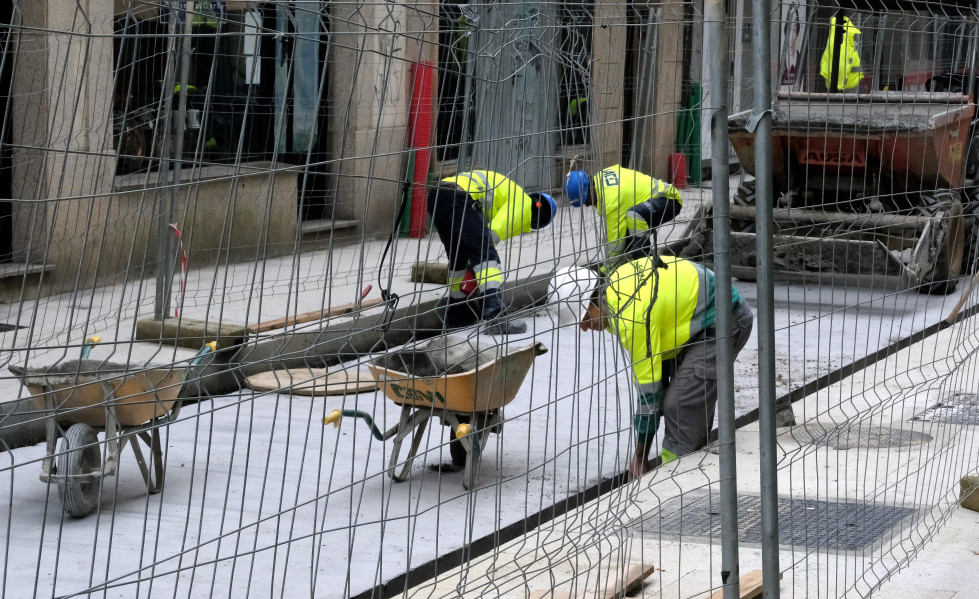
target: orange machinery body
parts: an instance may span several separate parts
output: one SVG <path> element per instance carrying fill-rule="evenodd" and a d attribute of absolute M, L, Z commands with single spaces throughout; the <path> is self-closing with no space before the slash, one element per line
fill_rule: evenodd
<path fill-rule="evenodd" d="M 965 151 L 975 106 L 964 96 L 943 93 L 923 94 L 905 94 L 897 92 L 880 92 L 866 95 L 811 94 L 794 93 L 780 94 L 773 110 L 772 157 L 773 176 L 777 193 L 800 187 L 813 188 L 827 175 L 849 177 L 862 184 L 865 177 L 875 175 L 890 179 L 891 190 L 909 192 L 960 187 L 964 184 Z M 740 113 L 730 118 L 730 139 L 741 163 L 750 174 L 755 175 L 754 134 L 746 129 L 748 113 Z"/>

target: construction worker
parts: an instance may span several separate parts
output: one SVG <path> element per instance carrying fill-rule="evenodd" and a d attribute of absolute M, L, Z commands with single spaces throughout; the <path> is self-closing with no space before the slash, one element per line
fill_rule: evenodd
<path fill-rule="evenodd" d="M 570 171 L 565 180 L 564 193 L 573 207 L 593 206 L 604 218 L 609 249 L 610 263 L 614 266 L 637 258 L 655 254 L 655 249 L 651 240 L 655 228 L 674 219 L 682 208 L 682 199 L 678 190 L 672 185 L 639 172 L 616 165 L 602 170 L 592 178 L 585 170 Z"/>
<path fill-rule="evenodd" d="M 661 416 L 666 420 L 662 452 L 663 464 L 704 447 L 713 425 L 717 385 L 716 381 L 715 280 L 713 272 L 701 265 L 675 257 L 648 257 L 620 265 L 608 278 L 607 283 L 595 289 L 580 325 L 581 330 L 608 330 L 618 337 L 631 360 L 634 380 L 638 388 L 638 405 L 634 419 L 637 441 L 634 455 L 630 463 L 630 476 L 637 477 L 647 472 L 649 455 Z M 752 328 L 753 314 L 736 288 L 732 288 L 733 318 L 732 341 L 735 357 L 747 342 Z"/>
<path fill-rule="evenodd" d="M 470 171 L 443 179 L 428 195 L 428 209 L 433 218 L 433 223 L 446 250 L 449 262 L 448 282 L 449 288 L 448 304 L 445 311 L 445 323 L 448 328 L 470 325 L 480 318 L 487 323 L 487 332 L 503 334 L 526 332 L 526 324 L 504 320 L 501 290 L 503 279 L 500 259 L 495 246 L 498 242 L 547 226 L 557 213 L 557 202 L 547 193 L 525 193 L 521 187 L 503 175 L 490 171 Z M 468 269 L 472 271 L 482 298 L 482 308 L 477 312 L 461 287 Z"/>
<path fill-rule="evenodd" d="M 857 87 L 863 77 L 860 62 L 860 58 L 856 48 L 855 36 L 861 33 L 848 17 L 844 16 L 842 25 L 843 35 L 838 47 L 836 36 L 837 28 L 837 20 L 835 16 L 830 19 L 829 40 L 820 60 L 820 74 L 825 80 L 828 91 L 833 92 L 843 92 Z M 833 76 L 833 54 L 838 54 L 838 63 L 837 84 L 835 87 L 831 80 Z"/>
<path fill-rule="evenodd" d="M 568 127 L 571 133 L 569 142 L 572 144 L 582 144 L 587 143 L 588 109 L 588 101 L 587 97 L 583 95 L 571 97 L 568 105 L 567 114 Z"/>

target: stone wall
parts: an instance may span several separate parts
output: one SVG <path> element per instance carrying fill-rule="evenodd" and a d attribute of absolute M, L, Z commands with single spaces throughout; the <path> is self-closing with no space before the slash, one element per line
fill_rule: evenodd
<path fill-rule="evenodd" d="M 411 65 L 417 61 L 430 61 L 437 65 L 438 21 L 438 3 L 422 0 L 409 5 L 398 3 L 364 4 L 337 3 L 330 6 L 331 51 L 328 90 L 329 112 L 326 130 L 330 143 L 334 214 L 337 219 L 354 219 L 362 221 L 365 232 L 376 231 L 386 236 L 391 229 L 401 192 L 401 183 L 407 164 L 406 145 L 411 86 Z"/>

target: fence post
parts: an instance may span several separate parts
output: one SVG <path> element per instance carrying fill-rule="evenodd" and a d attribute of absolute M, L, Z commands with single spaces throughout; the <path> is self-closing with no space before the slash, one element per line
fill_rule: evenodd
<path fill-rule="evenodd" d="M 733 326 L 730 238 L 728 103 L 728 46 L 726 31 L 725 0 L 708 0 L 705 6 L 706 39 L 710 62 L 710 95 L 712 107 L 711 137 L 714 262 L 716 279 L 717 333 L 717 395 L 720 484 L 721 540 L 722 549 L 721 574 L 724 599 L 736 599 L 740 596 L 739 573 L 737 494 L 737 480 L 733 362 L 735 357 L 731 337 Z M 694 164 L 692 168 L 699 169 L 699 164 Z"/>
<path fill-rule="evenodd" d="M 756 192 L 756 222 L 758 350 L 760 474 L 763 584 L 766 599 L 777 599 L 779 595 L 779 541 L 778 537 L 777 488 L 774 328 L 773 255 L 773 210 L 771 82 L 771 0 L 752 0 L 753 26 L 753 69 L 754 73 L 753 110 Z"/>

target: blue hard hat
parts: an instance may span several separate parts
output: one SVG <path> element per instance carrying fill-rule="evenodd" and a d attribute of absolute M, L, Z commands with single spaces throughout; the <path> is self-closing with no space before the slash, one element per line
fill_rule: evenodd
<path fill-rule="evenodd" d="M 556 200 L 550 195 L 546 193 L 540 192 L 531 195 L 538 204 L 542 201 L 546 202 L 549 208 L 548 216 L 546 220 L 539 221 L 537 224 L 537 228 L 545 227 L 551 223 L 556 215 L 558 208 Z"/>
<path fill-rule="evenodd" d="M 571 205 L 575 207 L 581 207 L 587 202 L 589 193 L 590 183 L 588 173 L 583 170 L 577 170 L 569 173 L 566 179 L 564 187 L 564 192 Z"/>

